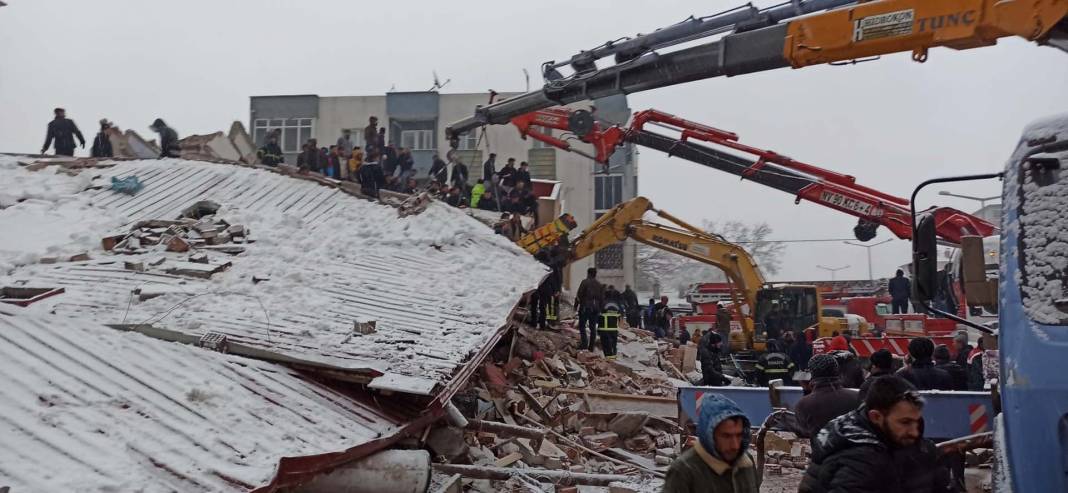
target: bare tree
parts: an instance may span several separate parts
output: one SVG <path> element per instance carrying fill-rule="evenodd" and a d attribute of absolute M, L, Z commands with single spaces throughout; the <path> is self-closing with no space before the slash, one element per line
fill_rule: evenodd
<path fill-rule="evenodd" d="M 658 248 L 642 245 L 638 249 L 637 266 L 641 275 L 652 282 L 659 282 L 663 288 L 676 290 L 680 297 L 691 284 L 702 282 L 723 282 L 728 279 L 723 272 L 716 267 L 680 256 Z M 773 275 L 780 271 L 781 257 L 785 249 L 785 243 L 768 241 L 773 232 L 771 227 L 766 223 L 749 224 L 739 221 L 730 221 L 718 222 L 706 220 L 702 222 L 702 228 L 711 233 L 723 237 L 726 241 L 740 245 L 752 255 L 761 271 L 766 275 Z"/>

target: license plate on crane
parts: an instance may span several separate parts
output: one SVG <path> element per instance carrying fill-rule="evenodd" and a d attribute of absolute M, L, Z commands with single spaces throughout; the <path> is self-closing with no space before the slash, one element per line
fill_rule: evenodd
<path fill-rule="evenodd" d="M 821 191 L 820 200 L 825 203 L 854 212 L 866 215 L 871 215 L 873 208 L 872 204 L 857 200 L 832 191 Z"/>

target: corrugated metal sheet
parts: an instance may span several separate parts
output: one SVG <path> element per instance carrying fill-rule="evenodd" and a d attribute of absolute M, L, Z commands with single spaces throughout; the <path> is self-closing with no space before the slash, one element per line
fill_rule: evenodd
<path fill-rule="evenodd" d="M 266 171 L 231 165 L 166 160 L 125 162 L 101 172 L 103 181 L 135 174 L 146 187 L 134 197 L 100 189 L 83 192 L 102 213 L 120 215 L 128 224 L 147 219 L 173 219 L 196 201 L 211 200 L 224 206 L 220 218 L 252 225 L 252 237 L 259 240 L 242 255 L 227 258 L 234 267 L 207 280 L 124 270 L 123 261 L 138 258 L 93 252 L 94 261 L 22 267 L 0 283 L 7 286 L 20 280 L 35 286 L 65 287 L 67 293 L 39 303 L 39 309 L 109 324 L 146 323 L 196 336 L 212 331 L 225 334 L 234 341 L 300 359 L 355 370 L 373 368 L 388 374 L 392 389 L 421 393 L 445 383 L 496 334 L 524 290 L 534 288 L 545 271 L 529 257 L 460 211 L 437 204 L 421 215 L 398 219 L 394 209 L 355 198 L 338 189 Z M 168 288 L 174 293 L 142 302 L 130 295 L 134 289 Z M 352 335 L 355 320 L 376 320 L 379 331 L 370 335 Z M 310 250 L 306 256 L 281 247 L 287 242 L 303 242 Z M 254 285 L 250 278 L 266 274 L 272 280 Z M 317 237 L 332 243 L 325 249 L 315 241 Z M 385 224 L 380 229 L 367 229 L 368 222 Z M 183 260 L 182 254 L 164 254 L 172 260 Z"/>
<path fill-rule="evenodd" d="M 81 320 L 33 313 L 27 309 L 0 305 L 0 410 L 0 486 L 11 486 L 13 491 L 245 491 L 271 483 L 282 457 L 316 456 L 304 461 L 321 464 L 352 459 L 346 452 L 375 443 L 379 448 L 396 438 L 413 416 L 393 415 L 313 381 L 285 367 L 115 330 Z"/>

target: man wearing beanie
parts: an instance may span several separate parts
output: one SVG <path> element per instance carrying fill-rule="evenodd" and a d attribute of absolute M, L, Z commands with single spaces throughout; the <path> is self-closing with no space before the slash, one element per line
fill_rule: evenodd
<path fill-rule="evenodd" d="M 819 354 L 812 357 L 808 364 L 808 370 L 811 375 L 811 393 L 801 398 L 796 405 L 795 410 L 799 425 L 809 438 L 813 436 L 829 422 L 833 419 L 854 410 L 861 403 L 857 390 L 843 388 L 838 364 L 834 357 L 828 354 Z"/>
<path fill-rule="evenodd" d="M 909 382 L 919 390 L 953 390 L 953 384 L 951 376 L 944 370 L 935 367 L 932 357 L 934 350 L 934 344 L 929 338 L 919 337 L 910 341 L 908 348 L 911 361 L 910 365 L 898 371 L 897 375 Z"/>

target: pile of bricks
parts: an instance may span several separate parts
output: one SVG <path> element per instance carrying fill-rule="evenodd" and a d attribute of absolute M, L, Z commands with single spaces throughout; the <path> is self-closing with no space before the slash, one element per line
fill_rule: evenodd
<path fill-rule="evenodd" d="M 244 244 L 250 242 L 247 228 L 242 225 L 232 225 L 221 219 L 216 219 L 211 215 L 199 219 L 185 218 L 174 220 L 150 220 L 137 222 L 129 232 L 106 236 L 102 241 L 103 248 L 114 253 L 127 254 L 141 254 L 161 250 L 172 252 L 187 252 L 194 248 L 220 251 L 224 253 L 236 254 L 244 251 Z"/>

